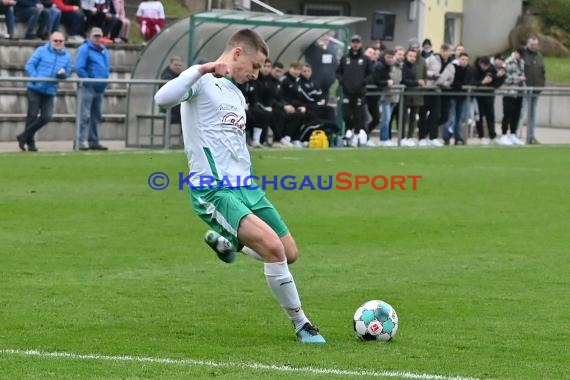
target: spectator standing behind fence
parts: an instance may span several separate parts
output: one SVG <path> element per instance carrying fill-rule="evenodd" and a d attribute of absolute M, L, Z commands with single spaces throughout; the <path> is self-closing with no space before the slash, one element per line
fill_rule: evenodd
<path fill-rule="evenodd" d="M 17 20 L 27 24 L 26 28 L 25 39 L 33 40 L 36 39 L 44 39 L 47 33 L 48 17 L 49 17 L 42 4 L 39 0 L 17 0 L 17 1 L 14 7 L 14 13 Z"/>
<path fill-rule="evenodd" d="M 16 4 L 16 0 L 0 0 L 0 14 L 5 14 L 5 20 L 7 33 L 0 36 L 1 38 L 6 39 L 13 39 L 14 37 L 15 20 L 14 11 L 14 5 Z"/>
<path fill-rule="evenodd" d="M 79 87 L 80 119 L 79 150 L 86 150 L 90 149 L 97 150 L 107 150 L 108 148 L 100 144 L 99 139 L 99 133 L 102 117 L 102 102 L 107 83 L 82 82 Z M 75 71 L 80 78 L 103 79 L 108 79 L 110 74 L 110 56 L 109 51 L 101 41 L 103 34 L 101 28 L 93 28 L 90 34 L 90 38 L 83 43 L 78 49 L 76 58 Z"/>
<path fill-rule="evenodd" d="M 394 86 L 394 81 L 391 77 L 391 73 L 394 62 L 394 58 L 395 52 L 392 50 L 385 50 L 375 67 L 372 79 L 373 84 L 377 86 L 380 91 L 385 92 L 391 87 Z M 393 143 L 389 139 L 389 124 L 391 119 L 391 115 L 395 104 L 392 100 L 390 95 L 382 95 L 380 101 L 379 108 L 382 110 L 380 124 L 380 146 L 393 146 Z"/>
<path fill-rule="evenodd" d="M 414 110 L 414 115 L 410 114 L 410 127 L 408 131 L 408 137 L 402 142 L 402 146 L 410 146 L 408 147 L 417 146 L 413 138 L 415 131 L 416 119 L 421 115 L 420 110 L 424 109 L 424 95 L 417 95 L 406 98 L 406 103 L 410 108 L 410 113 Z M 425 58 L 422 55 L 422 51 L 418 40 L 414 38 L 409 40 L 409 50 L 412 50 L 416 52 L 415 61 L 413 65 L 415 70 L 416 79 L 419 81 L 419 87 L 425 87 L 427 79 L 427 67 Z M 419 124 L 426 124 L 426 116 L 423 119 L 419 118 Z M 424 112 L 424 116 L 428 115 Z"/>
<path fill-rule="evenodd" d="M 508 90 L 507 94 L 503 97 L 503 109 L 502 134 L 501 141 L 503 145 L 524 145 L 524 142 L 519 139 L 516 135 L 521 113 L 523 97 L 521 91 L 513 90 Z M 518 47 L 505 62 L 506 77 L 505 86 L 524 87 L 526 83 L 525 68 L 524 70 L 525 63 L 522 57 L 524 53 L 524 47 Z M 508 133 L 510 128 L 510 136 Z"/>
<path fill-rule="evenodd" d="M 476 122 L 476 127 L 478 136 L 481 141 L 481 145 L 488 145 L 491 143 L 499 143 L 496 140 L 494 104 L 494 96 L 491 95 L 496 74 L 496 72 L 490 61 L 489 57 L 485 56 L 477 59 L 470 69 L 472 73 L 472 81 L 470 84 L 479 87 L 475 90 L 478 92 L 489 93 L 489 95 L 482 95 L 474 97 L 478 104 L 479 118 Z M 488 138 L 485 137 L 483 126 L 484 118 L 486 122 L 488 131 Z"/>
<path fill-rule="evenodd" d="M 18 145 L 21 150 L 25 152 L 27 144 L 27 151 L 38 151 L 35 142 L 35 136 L 36 132 L 48 123 L 53 116 L 54 100 L 58 87 L 58 82 L 34 82 L 30 81 L 27 85 L 27 96 L 28 106 L 25 129 L 22 133 L 17 136 Z M 54 32 L 50 38 L 50 42 L 37 48 L 27 62 L 25 66 L 25 71 L 30 78 L 50 78 L 65 79 L 71 74 L 71 56 L 65 48 L 63 34 L 59 32 Z"/>
<path fill-rule="evenodd" d="M 367 78 L 373 73 L 373 69 L 372 62 L 363 54 L 362 47 L 362 38 L 358 35 L 352 35 L 349 52 L 342 57 L 336 73 L 339 84 L 342 89 L 344 98 L 343 99 L 342 110 L 346 133 L 345 138 L 349 146 L 355 146 L 359 145 L 364 146 L 367 142 L 367 135 L 365 131 L 365 103 Z"/>
<path fill-rule="evenodd" d="M 438 83 L 438 80 L 449 63 L 450 65 L 451 50 L 448 44 L 442 44 L 439 53 L 432 54 L 426 59 L 427 75 L 427 80 L 426 87 L 434 90 L 434 95 L 425 97 L 424 101 L 424 105 L 420 110 L 419 139 L 419 146 L 423 147 L 428 146 L 441 147 L 442 145 L 437 138 L 440 124 L 443 119 L 447 120 L 447 115 L 448 105 L 447 98 L 441 95 L 441 87 Z"/>
<path fill-rule="evenodd" d="M 160 1 L 152 0 L 143 0 L 139 5 L 136 14 L 136 19 L 140 26 L 141 35 L 146 43 L 148 41 L 161 31 L 165 23 L 165 14 L 163 5 Z"/>
<path fill-rule="evenodd" d="M 449 145 L 450 141 L 450 128 L 455 141 L 455 145 L 464 145 L 465 143 L 461 135 L 461 127 L 467 116 L 466 107 L 467 99 L 466 95 L 454 95 L 450 97 L 448 119 L 446 123 L 443 127 L 443 137 L 445 145 Z M 464 52 L 459 54 L 458 58 L 448 65 L 438 80 L 438 85 L 455 92 L 467 92 L 462 88 L 465 84 L 470 83 L 469 72 L 468 68 L 469 64 L 469 55 Z"/>
<path fill-rule="evenodd" d="M 160 79 L 167 80 L 169 81 L 179 76 L 183 69 L 183 62 L 181 57 L 177 56 L 172 56 L 169 61 L 169 65 L 164 69 L 160 76 Z M 172 124 L 181 124 L 180 103 L 170 109 L 171 119 Z M 161 111 L 165 111 L 163 108 Z M 161 85 L 159 88 L 163 86 Z"/>
<path fill-rule="evenodd" d="M 366 96 L 367 110 L 371 117 L 371 119 L 367 126 L 366 132 L 370 135 L 374 128 L 378 126 L 380 122 L 380 108 L 379 110 L 380 95 L 370 95 Z M 380 49 L 377 50 L 371 47 L 370 47 L 365 50 L 364 54 L 369 58 L 372 64 L 372 70 L 374 73 L 374 67 L 377 65 L 380 58 Z M 375 146 L 373 142 L 369 140 L 367 144 L 369 146 Z M 369 79 L 372 84 L 374 82 L 371 75 Z"/>
<path fill-rule="evenodd" d="M 523 55 L 526 80 L 526 85 L 530 87 L 544 87 L 546 82 L 545 73 L 545 66 L 543 57 L 539 50 L 539 42 L 538 37 L 532 36 L 528 38 L 525 50 Z M 534 90 L 531 97 L 529 98 L 528 108 L 529 106 L 529 117 L 528 124 L 529 128 L 528 133 L 527 140 L 529 144 L 537 144 L 539 143 L 535 136 L 537 107 L 538 103 L 538 98 L 541 90 Z"/>
<path fill-rule="evenodd" d="M 395 53 L 394 60 L 390 74 L 390 78 L 394 81 L 394 86 L 402 86 L 402 71 L 406 50 L 403 46 L 396 46 L 394 49 Z M 396 122 L 396 128 L 399 129 L 399 119 L 400 97 L 401 89 L 392 90 L 393 95 L 389 95 L 388 98 L 394 105 L 388 127 L 388 143 L 382 145 L 390 147 L 397 145 L 391 141 L 392 137 L 392 124 Z"/>
<path fill-rule="evenodd" d="M 412 147 L 416 146 L 413 136 L 415 129 L 419 107 L 423 106 L 423 95 L 413 95 L 413 92 L 419 88 L 417 87 L 425 87 L 425 81 L 417 76 L 417 66 L 418 52 L 410 48 L 406 53 L 406 59 L 404 62 L 402 73 L 402 82 L 406 87 L 406 95 L 404 101 L 405 105 L 404 116 L 405 121 L 402 127 L 401 139 L 402 137 L 401 146 L 408 147 Z M 409 121 L 407 135 L 405 132 L 406 121 Z"/>

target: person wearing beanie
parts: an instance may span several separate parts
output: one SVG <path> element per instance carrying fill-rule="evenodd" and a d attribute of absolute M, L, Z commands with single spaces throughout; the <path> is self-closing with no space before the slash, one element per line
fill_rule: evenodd
<path fill-rule="evenodd" d="M 432 44 L 430 39 L 425 39 L 422 44 L 422 49 L 421 56 L 425 59 L 426 59 L 432 55 L 433 55 Z"/>

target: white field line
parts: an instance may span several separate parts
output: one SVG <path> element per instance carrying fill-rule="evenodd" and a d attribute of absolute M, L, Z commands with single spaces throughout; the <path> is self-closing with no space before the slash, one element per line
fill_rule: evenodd
<path fill-rule="evenodd" d="M 95 354 L 81 354 L 66 352 L 48 352 L 37 350 L 0 349 L 0 354 L 18 356 L 64 359 L 81 360 L 109 361 L 114 362 L 132 362 L 166 364 L 172 364 L 186 366 L 198 366 L 228 368 L 235 368 L 278 372 L 295 373 L 302 373 L 316 375 L 343 376 L 349 376 L 401 378 L 406 379 L 443 380 L 479 380 L 475 378 L 458 376 L 452 377 L 429 374 L 422 374 L 409 372 L 391 371 L 349 370 L 330 368 L 298 367 L 283 366 L 249 362 L 227 362 L 206 360 L 161 358 L 145 357 L 124 355 L 114 356 Z"/>

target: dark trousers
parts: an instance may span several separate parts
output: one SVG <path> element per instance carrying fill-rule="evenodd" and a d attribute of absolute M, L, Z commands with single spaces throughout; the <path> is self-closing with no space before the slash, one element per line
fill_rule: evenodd
<path fill-rule="evenodd" d="M 437 139 L 438 135 L 438 130 L 441 119 L 441 96 L 437 95 L 431 96 L 424 96 L 424 106 L 421 107 L 419 111 L 419 139 L 425 139 L 429 136 L 429 140 Z"/>
<path fill-rule="evenodd" d="M 306 115 L 300 112 L 288 113 L 281 109 L 278 110 L 273 107 L 272 117 L 270 126 L 273 132 L 273 138 L 275 142 L 279 142 L 284 136 L 289 136 L 293 142 L 299 138 L 301 126 Z"/>
<path fill-rule="evenodd" d="M 253 138 L 253 130 L 256 128 L 262 129 L 262 134 L 260 138 L 260 142 L 265 142 L 267 135 L 267 129 L 271 122 L 272 113 L 270 112 L 254 106 L 246 113 L 247 121 L 247 130 L 249 138 Z"/>
<path fill-rule="evenodd" d="M 375 127 L 379 126 L 380 120 L 380 111 L 379 106 L 380 96 L 366 96 L 367 108 L 369 113 L 371 117 L 371 121 L 368 124 L 367 128 L 367 132 L 370 133 Z"/>
<path fill-rule="evenodd" d="M 25 142 L 30 145 L 35 145 L 34 135 L 39 130 L 49 122 L 53 116 L 54 102 L 54 96 L 44 94 L 28 89 L 26 94 L 28 101 L 28 106 L 25 129 L 23 133 L 20 135 Z"/>
<path fill-rule="evenodd" d="M 495 113 L 494 109 L 495 97 L 493 96 L 481 96 L 476 98 L 479 108 L 479 119 L 476 124 L 477 133 L 479 138 L 484 138 L 483 123 L 483 119 L 487 120 L 486 121 L 490 139 L 494 139 L 496 137 L 495 124 Z"/>
<path fill-rule="evenodd" d="M 77 11 L 75 12 L 62 12 L 61 20 L 61 24 L 65 26 L 69 36 L 84 36 L 86 28 L 85 23 L 84 15 L 82 11 Z"/>
<path fill-rule="evenodd" d="M 417 120 L 417 116 L 420 106 L 407 106 L 404 112 L 404 122 L 402 128 L 401 138 L 413 138 L 415 130 Z M 408 124 L 408 130 L 406 135 L 405 130 L 406 124 Z M 409 109 L 409 113 L 407 112 Z"/>
<path fill-rule="evenodd" d="M 510 133 L 516 134 L 518 125 L 520 119 L 523 99 L 522 97 L 514 97 L 505 96 L 503 99 L 503 110 L 502 131 L 503 135 L 507 134 L 507 133 L 510 128 Z"/>
<path fill-rule="evenodd" d="M 365 107 L 364 108 L 365 100 L 365 96 L 363 95 L 345 94 L 342 106 L 343 118 L 345 125 L 346 130 L 353 130 L 354 133 L 358 134 L 361 130 L 365 129 L 364 125 Z"/>
<path fill-rule="evenodd" d="M 27 23 L 26 29 L 26 33 L 25 37 L 28 39 L 32 39 L 35 37 L 44 38 L 47 33 L 48 20 L 49 16 L 47 12 L 36 7 L 32 6 L 33 7 L 21 8 L 14 8 L 14 13 L 17 20 L 22 21 Z M 34 30 L 37 27 L 36 33 L 34 35 Z"/>

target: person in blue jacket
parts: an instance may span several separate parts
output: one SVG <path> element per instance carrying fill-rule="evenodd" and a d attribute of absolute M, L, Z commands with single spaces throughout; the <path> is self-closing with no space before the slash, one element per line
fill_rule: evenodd
<path fill-rule="evenodd" d="M 54 99 L 58 89 L 58 82 L 53 82 L 29 81 L 27 85 L 27 92 L 28 106 L 25 130 L 17 136 L 18 145 L 22 151 L 26 151 L 26 144 L 28 151 L 37 151 L 34 137 L 37 131 L 49 122 L 53 116 L 54 104 Z M 72 59 L 70 53 L 65 49 L 63 33 L 55 32 L 50 37 L 50 42 L 37 48 L 27 62 L 25 66 L 25 70 L 28 76 L 32 78 L 49 78 L 66 79 L 71 73 L 71 69 Z"/>
<path fill-rule="evenodd" d="M 80 110 L 80 122 L 79 145 L 79 150 L 107 150 L 108 148 L 100 144 L 99 139 L 99 129 L 101 124 L 102 114 L 102 102 L 107 83 L 83 82 L 79 88 Z M 110 74 L 110 55 L 109 51 L 101 41 L 103 34 L 100 28 L 94 27 L 90 33 L 90 38 L 83 43 L 78 49 L 76 58 L 75 71 L 80 78 L 93 78 L 108 79 Z"/>

